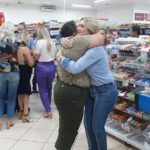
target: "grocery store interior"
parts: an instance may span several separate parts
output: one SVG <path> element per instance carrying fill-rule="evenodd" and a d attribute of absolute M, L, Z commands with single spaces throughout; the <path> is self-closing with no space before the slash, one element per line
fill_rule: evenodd
<path fill-rule="evenodd" d="M 150 8 L 150 0 L 60 0 L 0 0 L 0 110 L 0 150 L 80 150 L 150 150 Z M 76 136 L 75 137 L 70 148 L 64 148 L 70 142 L 68 140 L 63 148 L 59 148 L 56 145 L 57 138 L 61 133 L 59 127 L 62 120 L 60 113 L 60 107 L 54 99 L 55 87 L 56 83 L 62 83 L 61 87 L 69 87 L 74 88 L 78 87 L 77 82 L 74 84 L 65 82 L 57 72 L 53 72 L 54 76 L 50 72 L 51 82 L 46 81 L 53 87 L 48 88 L 48 96 L 50 100 L 46 101 L 46 97 L 43 93 L 42 84 L 44 84 L 40 78 L 44 74 L 39 66 L 45 64 L 52 66 L 52 64 L 44 60 L 44 58 L 54 62 L 53 66 L 60 67 L 56 63 L 61 63 L 63 69 L 68 71 L 63 63 L 68 63 L 73 62 L 65 56 L 59 56 L 55 57 L 48 49 L 45 55 L 39 52 L 44 46 L 38 40 L 34 41 L 34 33 L 38 33 L 38 28 L 45 28 L 51 41 L 51 48 L 53 43 L 57 53 L 66 44 L 62 42 L 64 37 L 60 35 L 60 31 L 65 22 L 72 21 L 77 22 L 77 29 L 81 18 L 87 17 L 94 18 L 99 25 L 99 29 L 106 32 L 102 35 L 108 41 L 99 45 L 106 51 L 109 68 L 114 82 L 117 86 L 118 94 L 115 102 L 106 120 L 105 127 L 107 138 L 107 146 L 103 149 L 97 144 L 96 149 L 90 147 L 88 140 L 88 136 L 85 130 L 84 114 Z M 6 32 L 3 33 L 5 26 L 8 22 L 8 28 L 13 24 L 13 32 L 16 42 L 19 46 L 8 42 L 8 40 L 4 42 Z M 16 89 L 9 87 L 9 82 L 14 81 L 18 74 L 20 75 L 17 82 Z M 24 34 L 28 34 L 28 40 L 20 40 L 18 36 Z M 28 66 L 28 71 L 22 74 L 21 70 L 23 66 Z M 92 86 L 101 87 L 108 84 L 104 82 L 102 85 L 89 85 L 90 90 Z M 13 99 L 9 98 L 10 92 L 15 98 L 15 102 L 9 102 Z M 5 51 L 7 47 L 11 48 L 12 52 Z M 25 86 L 27 88 L 22 88 L 29 80 L 29 85 Z M 96 142 L 101 141 L 101 134 Z M 87 46 L 90 52 L 92 47 Z M 80 25 L 82 29 L 86 27 L 86 23 L 83 27 Z M 76 62 L 79 59 L 82 55 L 74 61 Z M 71 40 L 68 37 L 69 45 Z M 15 72 L 12 77 L 9 75 Z M 87 69 L 87 74 L 91 71 Z M 75 90 L 72 97 L 76 94 Z M 56 93 L 56 98 L 61 99 L 61 97 L 58 98 Z M 67 108 L 68 104 L 65 109 L 72 110 Z M 99 115 L 97 118 L 103 117 Z M 46 104 L 51 105 L 46 107 Z M 49 54 L 52 56 L 45 56 Z M 20 63 L 23 59 L 25 61 Z M 104 67 L 99 66 L 100 69 Z M 8 77 L 7 81 L 4 79 Z M 79 97 L 75 96 L 77 100 Z M 59 143 L 61 140 L 61 135 Z"/>

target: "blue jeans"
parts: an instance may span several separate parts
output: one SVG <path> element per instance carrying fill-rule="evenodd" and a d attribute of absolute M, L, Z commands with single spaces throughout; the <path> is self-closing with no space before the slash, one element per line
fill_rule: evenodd
<path fill-rule="evenodd" d="M 84 118 L 84 122 L 87 140 L 88 142 L 89 150 L 107 150 L 107 144 L 105 128 L 104 127 L 109 114 L 112 110 L 117 98 L 117 94 L 118 94 L 116 86 L 114 83 L 111 83 L 100 86 L 91 86 L 90 88 L 90 92 L 88 100 L 86 101 Z"/>
<path fill-rule="evenodd" d="M 16 96 L 19 80 L 19 72 L 9 72 L 7 73 L 0 73 L 0 117 L 1 119 L 4 111 L 4 109 L 5 101 L 7 100 L 8 101 L 7 106 L 7 114 L 9 119 L 11 119 L 14 115 L 15 106 L 16 100 Z"/>

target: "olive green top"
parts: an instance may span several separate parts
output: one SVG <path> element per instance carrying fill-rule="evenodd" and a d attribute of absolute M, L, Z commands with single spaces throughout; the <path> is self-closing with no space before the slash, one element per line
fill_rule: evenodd
<path fill-rule="evenodd" d="M 61 52 L 63 56 L 71 58 L 71 59 L 76 61 L 77 60 L 88 50 L 89 43 L 91 39 L 91 35 L 87 35 L 81 36 L 78 35 L 76 36 L 72 38 L 71 37 L 72 44 L 72 48 L 66 49 L 67 48 L 62 48 Z M 89 87 L 90 85 L 90 80 L 88 75 L 86 71 L 84 71 L 78 74 L 72 74 L 63 69 L 60 63 L 58 63 L 58 68 L 57 66 L 58 73 L 58 77 L 59 75 L 60 80 L 70 85 L 75 85 L 81 87 Z"/>

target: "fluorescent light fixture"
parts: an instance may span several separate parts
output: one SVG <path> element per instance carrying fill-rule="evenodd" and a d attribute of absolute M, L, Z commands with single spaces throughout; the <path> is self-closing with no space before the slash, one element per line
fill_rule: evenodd
<path fill-rule="evenodd" d="M 93 6 L 88 5 L 84 5 L 76 4 L 72 4 L 73 7 L 86 8 L 91 8 Z"/>
<path fill-rule="evenodd" d="M 94 3 L 99 3 L 107 1 L 108 0 L 95 0 Z"/>
<path fill-rule="evenodd" d="M 44 2 L 34 1 L 33 0 L 34 3 L 39 4 L 43 4 L 47 5 L 45 4 L 50 5 L 55 5 L 55 3 L 43 1 Z"/>

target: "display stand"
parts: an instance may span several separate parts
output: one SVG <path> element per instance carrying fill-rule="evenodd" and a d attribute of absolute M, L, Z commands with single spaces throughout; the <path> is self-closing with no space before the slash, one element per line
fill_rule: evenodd
<path fill-rule="evenodd" d="M 119 44 L 118 54 L 118 58 L 112 62 L 112 68 L 114 76 L 118 85 L 119 96 L 116 104 L 105 126 L 106 132 L 122 140 L 128 144 L 132 145 L 137 148 L 141 150 L 150 150 L 150 106 L 148 110 L 146 107 L 150 105 L 150 95 L 143 93 L 141 95 L 142 91 L 150 91 L 150 66 L 149 46 L 142 46 L 142 39 L 134 38 L 121 38 L 116 41 L 117 45 Z"/>

